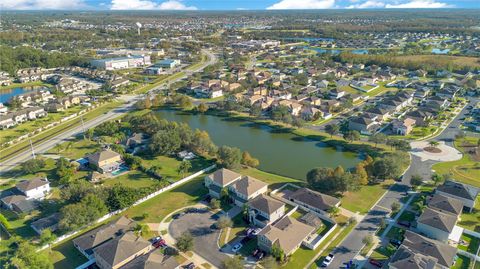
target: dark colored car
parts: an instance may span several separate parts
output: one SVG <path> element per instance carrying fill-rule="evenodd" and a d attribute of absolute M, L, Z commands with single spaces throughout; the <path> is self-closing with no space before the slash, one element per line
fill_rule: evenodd
<path fill-rule="evenodd" d="M 374 259 L 370 259 L 369 262 L 371 264 L 377 267 L 381 268 L 383 265 L 383 263 L 379 261 Z"/>
<path fill-rule="evenodd" d="M 185 266 L 184 267 L 184 268 L 189 269 L 194 269 L 195 267 L 194 263 L 192 262 L 190 263 Z"/>
<path fill-rule="evenodd" d="M 397 223 L 401 226 L 405 226 L 403 227 L 409 228 L 411 227 L 411 223 L 408 221 L 400 221 Z"/>
<path fill-rule="evenodd" d="M 390 243 L 396 247 L 398 247 L 403 243 L 399 240 L 395 239 L 391 239 L 390 242 Z"/>

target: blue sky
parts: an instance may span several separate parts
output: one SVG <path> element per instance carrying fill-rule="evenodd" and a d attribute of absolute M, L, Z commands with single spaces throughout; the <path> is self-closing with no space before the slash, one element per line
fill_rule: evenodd
<path fill-rule="evenodd" d="M 353 9 L 374 8 L 378 9 L 387 8 L 480 8 L 480 0 L 463 0 L 459 1 L 451 0 L 0 0 L 0 8 L 11 10 L 47 10 L 82 9 L 107 10 L 240 10 L 244 9 L 249 10 L 282 9 Z"/>

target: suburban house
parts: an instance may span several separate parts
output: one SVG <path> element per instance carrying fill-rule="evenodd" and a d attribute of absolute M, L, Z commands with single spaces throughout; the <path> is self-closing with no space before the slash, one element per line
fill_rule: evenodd
<path fill-rule="evenodd" d="M 147 254 L 154 248 L 151 243 L 140 236 L 135 235 L 131 230 L 121 235 L 100 245 L 93 249 L 93 253 L 95 258 L 96 264 L 100 269 L 115 269 L 120 268 L 133 260 L 139 256 Z"/>
<path fill-rule="evenodd" d="M 452 214 L 449 212 L 433 208 L 427 207 L 422 214 L 418 217 L 417 222 L 417 229 L 420 233 L 425 235 L 430 238 L 438 240 L 444 242 L 448 242 L 449 239 L 453 239 L 450 235 L 455 236 L 452 233 L 458 220 L 458 215 Z"/>
<path fill-rule="evenodd" d="M 312 211 L 321 214 L 326 215 L 328 211 L 333 207 L 340 207 L 340 200 L 334 197 L 311 190 L 307 188 L 300 188 L 295 191 L 289 194 L 285 198 L 305 208 L 309 211 Z"/>
<path fill-rule="evenodd" d="M 333 90 L 329 91 L 329 94 L 328 94 L 330 98 L 335 99 L 339 99 L 345 95 L 346 93 L 345 91 L 337 89 L 331 89 Z"/>
<path fill-rule="evenodd" d="M 356 117 L 352 117 L 348 122 L 348 126 L 349 130 L 355 130 L 361 133 L 362 134 L 371 134 L 375 132 L 379 125 L 379 123 L 365 116 L 358 116 Z"/>
<path fill-rule="evenodd" d="M 228 186 L 229 194 L 230 197 L 237 206 L 242 206 L 250 200 L 258 196 L 258 195 L 266 193 L 268 190 L 268 184 L 249 176 L 243 176 Z"/>
<path fill-rule="evenodd" d="M 249 211 L 248 212 L 250 222 L 259 227 L 264 227 L 274 222 L 279 219 L 284 215 L 285 211 L 285 204 L 264 194 L 261 194 L 249 201 L 248 204 Z"/>
<path fill-rule="evenodd" d="M 405 237 L 401 246 L 392 257 L 389 264 L 389 269 L 420 268 L 435 268 L 448 269 L 453 265 L 457 250 L 456 248 L 445 243 L 427 238 L 413 232 L 407 230 L 405 233 Z"/>
<path fill-rule="evenodd" d="M 230 184 L 241 178 L 241 175 L 228 169 L 222 168 L 209 175 L 205 176 L 204 181 L 205 186 L 209 189 L 209 193 L 212 197 L 216 198 L 220 198 L 221 196 L 222 189 L 227 187 Z"/>
<path fill-rule="evenodd" d="M 301 245 L 304 240 L 308 239 L 311 234 L 316 230 L 316 228 L 301 222 L 289 216 L 285 216 L 274 224 L 266 226 L 258 235 L 258 247 L 262 250 L 269 252 L 271 251 L 273 246 L 276 245 L 282 250 L 286 256 L 293 254 Z"/>
<path fill-rule="evenodd" d="M 50 182 L 45 178 L 33 178 L 35 179 L 27 180 L 23 180 L 16 185 L 16 189 L 20 191 L 23 195 L 25 195 L 27 200 L 34 199 L 40 199 L 38 200 L 44 199 L 46 195 L 50 192 Z"/>
<path fill-rule="evenodd" d="M 136 226 L 136 222 L 123 216 L 118 219 L 113 221 L 98 228 L 90 231 L 72 240 L 74 245 L 83 255 L 89 259 L 93 257 L 94 253 L 94 248 L 103 244 L 123 234 L 132 229 Z"/>
<path fill-rule="evenodd" d="M 395 119 L 391 121 L 392 128 L 392 132 L 397 135 L 402 135 L 404 136 L 410 134 L 410 133 L 413 129 L 414 123 L 415 125 L 415 120 L 407 117 L 408 118 L 406 118 L 402 120 Z"/>
<path fill-rule="evenodd" d="M 121 269 L 174 269 L 181 268 L 174 256 L 170 256 L 162 254 L 160 250 L 154 250 L 154 251 L 136 258 L 132 261 L 128 263 L 121 267 Z"/>
<path fill-rule="evenodd" d="M 121 155 L 109 149 L 107 149 L 85 156 L 88 160 L 90 166 L 96 170 L 101 173 L 106 173 L 115 171 L 119 169 L 121 164 L 123 163 Z"/>
<path fill-rule="evenodd" d="M 4 115 L 0 115 L 0 129 L 5 129 L 10 128 L 16 125 L 16 122 L 14 121 L 12 116 L 8 114 Z"/>
<path fill-rule="evenodd" d="M 415 125 L 420 126 L 426 126 L 428 125 L 428 121 L 432 119 L 433 118 L 433 114 L 431 112 L 424 110 L 422 110 L 418 109 L 420 110 L 415 110 L 407 113 L 406 115 L 407 117 L 415 120 Z"/>
<path fill-rule="evenodd" d="M 459 200 L 463 203 L 463 207 L 469 212 L 473 212 L 472 211 L 475 207 L 476 199 L 480 191 L 480 189 L 471 185 L 463 183 L 452 181 L 446 181 L 445 183 L 437 187 L 435 192 L 442 195 L 454 198 Z"/>
<path fill-rule="evenodd" d="M 41 235 L 42 231 L 46 229 L 48 229 L 53 232 L 57 230 L 58 226 L 58 222 L 60 221 L 60 213 L 58 212 L 51 215 L 37 220 L 32 222 L 30 226 L 36 232 L 40 235 Z"/>
<path fill-rule="evenodd" d="M 463 207 L 463 203 L 459 200 L 458 199 L 442 195 L 442 194 L 437 193 L 427 199 L 427 203 L 428 207 L 433 209 L 445 211 L 458 216 L 462 213 Z"/>
<path fill-rule="evenodd" d="M 126 140 L 125 145 L 130 149 L 134 149 L 137 147 L 144 146 L 149 139 L 147 134 L 143 133 L 134 133 Z"/>

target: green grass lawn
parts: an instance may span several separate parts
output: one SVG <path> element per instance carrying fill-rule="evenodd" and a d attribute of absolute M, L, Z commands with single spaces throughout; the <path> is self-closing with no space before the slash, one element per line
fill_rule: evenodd
<path fill-rule="evenodd" d="M 473 231 L 480 232 L 480 197 L 478 197 L 474 208 L 471 213 L 463 212 L 458 223 L 459 226 L 466 228 Z"/>
<path fill-rule="evenodd" d="M 458 255 L 458 257 L 455 263 L 452 267 L 452 269 L 470 269 L 470 262 L 471 264 L 470 258 L 466 257 L 462 255 Z"/>
<path fill-rule="evenodd" d="M 393 182 L 394 181 L 385 181 L 384 183 L 378 184 L 363 186 L 358 191 L 354 192 L 347 192 L 341 200 L 341 206 L 353 212 L 359 212 L 362 214 L 366 214 L 376 202 L 388 189 Z"/>
<path fill-rule="evenodd" d="M 465 139 L 455 141 L 455 147 L 463 153 L 464 153 L 462 159 L 455 161 L 438 163 L 432 166 L 433 170 L 440 174 L 452 174 L 453 178 L 458 181 L 479 187 L 480 187 L 480 177 L 478 176 L 480 173 L 480 167 L 479 163 L 472 159 L 470 155 L 465 153 L 464 149 L 460 146 L 464 143 L 469 143 L 475 145 L 479 138 L 469 137 L 463 138 Z"/>
<path fill-rule="evenodd" d="M 293 183 L 300 186 L 305 185 L 305 182 L 300 180 L 290 178 L 266 172 L 253 168 L 244 168 L 240 169 L 235 170 L 241 174 L 251 176 L 264 182 L 269 184 L 269 187 L 271 190 L 276 189 L 282 186 L 287 183 Z"/>
<path fill-rule="evenodd" d="M 458 247 L 460 249 L 468 252 L 474 254 L 476 254 L 478 249 L 480 245 L 480 239 L 466 234 L 462 234 L 461 239 L 467 243 L 464 245 L 459 244 Z"/>
<path fill-rule="evenodd" d="M 53 154 L 60 155 L 67 158 L 72 160 L 76 160 L 84 157 L 88 154 L 90 154 L 100 150 L 101 146 L 96 142 L 86 139 L 77 139 L 77 140 L 61 143 L 63 144 L 57 144 L 57 146 L 46 152 L 49 154 Z"/>
<path fill-rule="evenodd" d="M 401 240 L 399 241 L 403 240 L 404 234 L 405 234 L 405 230 L 401 228 L 397 227 L 392 227 L 388 232 L 386 236 L 387 238 Z"/>
<path fill-rule="evenodd" d="M 227 239 L 226 240 L 227 243 L 233 240 L 237 237 L 243 234 L 245 229 L 249 226 L 247 222 L 243 219 L 243 214 L 241 213 L 232 218 L 233 224 L 233 225 L 230 230 L 230 233 Z"/>
<path fill-rule="evenodd" d="M 126 173 L 120 175 L 116 177 L 110 178 L 105 179 L 102 184 L 104 186 L 112 186 L 116 184 L 120 184 L 129 187 L 136 188 L 149 187 L 154 185 L 159 181 L 152 178 L 144 172 L 137 170 L 133 170 Z"/>
<path fill-rule="evenodd" d="M 410 221 L 408 222 L 414 221 L 415 217 L 415 214 L 409 211 L 404 211 L 400 217 L 399 216 L 399 221 Z"/>

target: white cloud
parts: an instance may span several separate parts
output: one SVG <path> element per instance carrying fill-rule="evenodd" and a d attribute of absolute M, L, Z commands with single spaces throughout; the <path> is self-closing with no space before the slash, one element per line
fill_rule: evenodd
<path fill-rule="evenodd" d="M 154 1 L 148 0 L 112 0 L 111 5 L 111 10 L 197 10 L 197 8 L 193 6 L 187 6 L 179 0 L 170 0 L 160 3 Z"/>
<path fill-rule="evenodd" d="M 377 1 L 373 0 L 371 0 L 358 4 L 351 5 L 346 7 L 346 8 L 351 9 L 357 9 L 374 8 L 381 8 L 385 7 L 385 4 L 382 2 Z"/>
<path fill-rule="evenodd" d="M 333 8 L 335 5 L 335 0 L 281 0 L 281 1 L 271 6 L 267 7 L 267 9 L 326 9 Z"/>
<path fill-rule="evenodd" d="M 433 0 L 414 0 L 409 2 L 400 4 L 388 4 L 384 7 L 389 8 L 446 8 L 453 7 L 453 5 L 448 5 L 450 4 L 440 2 L 436 2 Z"/>
<path fill-rule="evenodd" d="M 0 9 L 17 10 L 47 10 L 76 9 L 86 8 L 88 7 L 83 0 L 24 0 L 0 0 Z"/>

